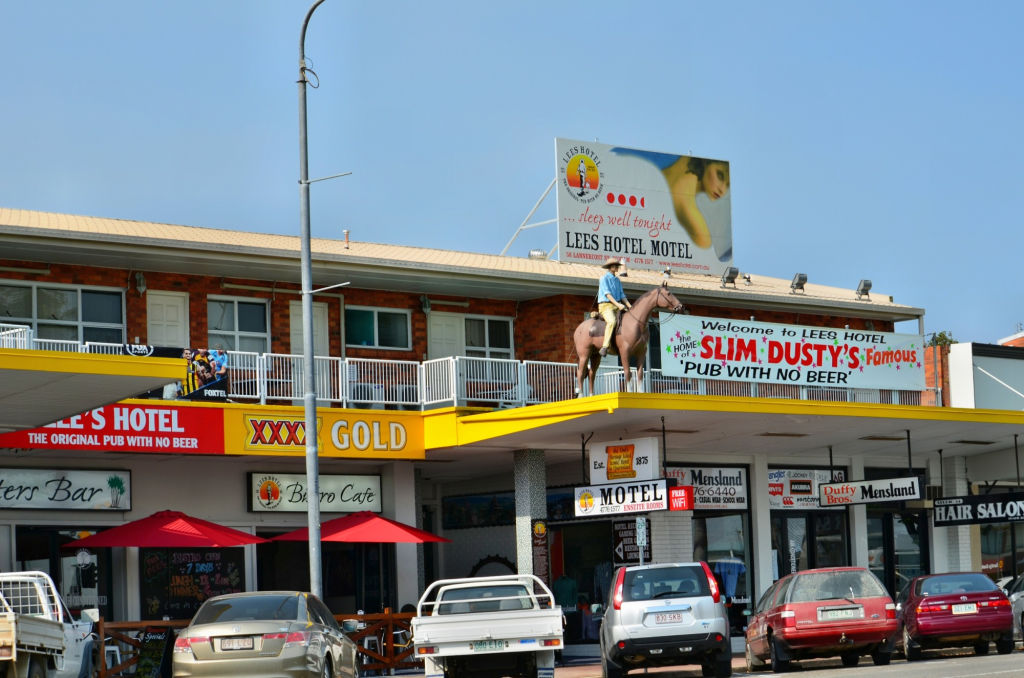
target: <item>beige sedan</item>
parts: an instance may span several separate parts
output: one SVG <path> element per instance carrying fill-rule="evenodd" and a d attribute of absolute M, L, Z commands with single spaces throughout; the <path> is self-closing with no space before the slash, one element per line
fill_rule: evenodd
<path fill-rule="evenodd" d="M 204 602 L 188 626 L 180 631 L 175 642 L 173 654 L 173 675 L 177 678 L 210 678 L 224 676 L 243 676 L 247 678 L 293 677 L 298 678 L 354 678 L 358 677 L 356 645 L 344 633 L 325 604 L 313 594 L 293 591 L 260 591 L 217 596 Z"/>

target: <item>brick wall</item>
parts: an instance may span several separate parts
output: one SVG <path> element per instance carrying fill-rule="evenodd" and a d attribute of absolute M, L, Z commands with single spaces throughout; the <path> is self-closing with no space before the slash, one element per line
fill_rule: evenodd
<path fill-rule="evenodd" d="M 572 335 L 575 328 L 595 306 L 593 296 L 559 294 L 527 301 L 455 298 L 431 294 L 432 310 L 477 315 L 495 315 L 514 319 L 516 359 L 576 363 Z M 300 299 L 298 284 L 272 283 L 258 279 L 230 278 L 144 271 L 147 290 L 187 292 L 189 296 L 190 339 L 192 346 L 206 346 L 208 333 L 206 299 L 211 295 L 269 301 L 270 306 L 271 352 L 286 353 L 290 352 L 290 302 Z M 131 342 L 137 335 L 142 343 L 148 343 L 146 297 L 137 292 L 134 271 L 98 267 L 50 264 L 49 275 L 4 273 L 5 279 L 69 285 L 111 287 L 126 290 L 126 335 Z M 420 361 L 427 353 L 427 317 L 422 309 L 421 294 L 395 291 L 345 288 L 344 295 L 345 305 L 403 309 L 411 311 L 413 346 L 410 352 L 349 347 L 346 354 L 352 357 Z M 754 318 L 763 322 L 863 329 L 892 331 L 892 324 L 843 317 L 696 305 L 687 305 L 687 311 L 693 315 L 738 319 Z M 337 298 L 325 296 L 313 301 L 327 301 L 331 356 L 342 355 L 341 312 Z M 34 267 L 40 265 L 20 261 L 0 260 L 0 265 Z M 224 283 L 265 289 L 254 290 L 222 287 Z M 445 305 L 445 299 L 458 303 Z"/>

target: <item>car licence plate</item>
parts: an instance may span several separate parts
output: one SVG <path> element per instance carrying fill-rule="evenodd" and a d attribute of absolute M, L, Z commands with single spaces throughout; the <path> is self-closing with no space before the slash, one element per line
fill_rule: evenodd
<path fill-rule="evenodd" d="M 966 614 L 973 614 L 977 613 L 977 605 L 974 603 L 966 603 L 962 604 L 953 604 L 951 607 L 951 611 L 953 615 Z"/>
<path fill-rule="evenodd" d="M 487 640 L 483 641 L 474 641 L 471 645 L 473 651 L 477 652 L 498 651 L 504 649 L 505 645 L 504 641 L 500 640 Z"/>
<path fill-rule="evenodd" d="M 221 641 L 221 650 L 252 650 L 254 646 L 254 642 L 252 637 L 235 637 L 233 638 L 223 638 Z"/>
<path fill-rule="evenodd" d="M 682 623 L 682 613 L 677 612 L 675 613 L 659 613 L 655 614 L 655 623 L 658 624 Z"/>
<path fill-rule="evenodd" d="M 839 608 L 837 609 L 824 609 L 820 610 L 820 619 L 825 620 L 832 620 L 855 619 L 864 617 L 862 608 Z"/>

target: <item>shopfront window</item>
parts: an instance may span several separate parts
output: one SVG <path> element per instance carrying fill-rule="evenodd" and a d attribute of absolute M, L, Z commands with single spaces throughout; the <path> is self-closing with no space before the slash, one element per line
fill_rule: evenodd
<path fill-rule="evenodd" d="M 980 524 L 981 570 L 995 580 L 1005 576 L 1014 576 L 1013 532 L 1013 525 L 1009 523 Z"/>
<path fill-rule="evenodd" d="M 711 568 L 726 598 L 726 603 L 733 635 L 742 635 L 745 622 L 742 610 L 751 603 L 750 561 L 747 545 L 749 541 L 748 514 L 745 512 L 721 515 L 708 513 L 701 517 L 694 516 L 692 520 L 694 553 L 693 560 L 705 560 Z"/>
<path fill-rule="evenodd" d="M 77 618 L 85 608 L 99 608 L 101 616 L 108 620 L 113 618 L 113 609 L 111 597 L 110 549 L 69 549 L 62 546 L 97 528 L 83 528 L 20 526 L 16 528 L 16 570 L 40 570 L 50 575 L 71 612 Z"/>
<path fill-rule="evenodd" d="M 799 512 L 773 512 L 771 520 L 771 538 L 773 558 L 773 575 L 778 578 L 797 571 L 820 567 L 843 566 L 849 564 L 848 524 L 846 511 L 838 510 Z"/>

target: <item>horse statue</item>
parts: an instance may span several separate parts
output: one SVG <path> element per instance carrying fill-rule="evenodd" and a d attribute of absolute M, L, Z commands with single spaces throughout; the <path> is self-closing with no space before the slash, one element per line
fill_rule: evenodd
<path fill-rule="evenodd" d="M 648 322 L 655 309 L 666 309 L 673 313 L 680 313 L 684 306 L 668 289 L 668 282 L 664 280 L 660 286 L 648 291 L 634 301 L 631 308 L 621 313 L 609 352 L 618 355 L 624 374 L 624 390 L 629 391 L 630 373 L 630 356 L 637 360 L 637 378 L 642 381 L 644 364 L 649 337 Z M 574 333 L 574 343 L 578 361 L 577 383 L 576 392 L 578 396 L 583 395 L 583 383 L 585 372 L 589 377 L 589 393 L 593 395 L 596 372 L 601 360 L 599 353 L 604 338 L 605 322 L 600 316 L 593 315 L 579 324 Z"/>

